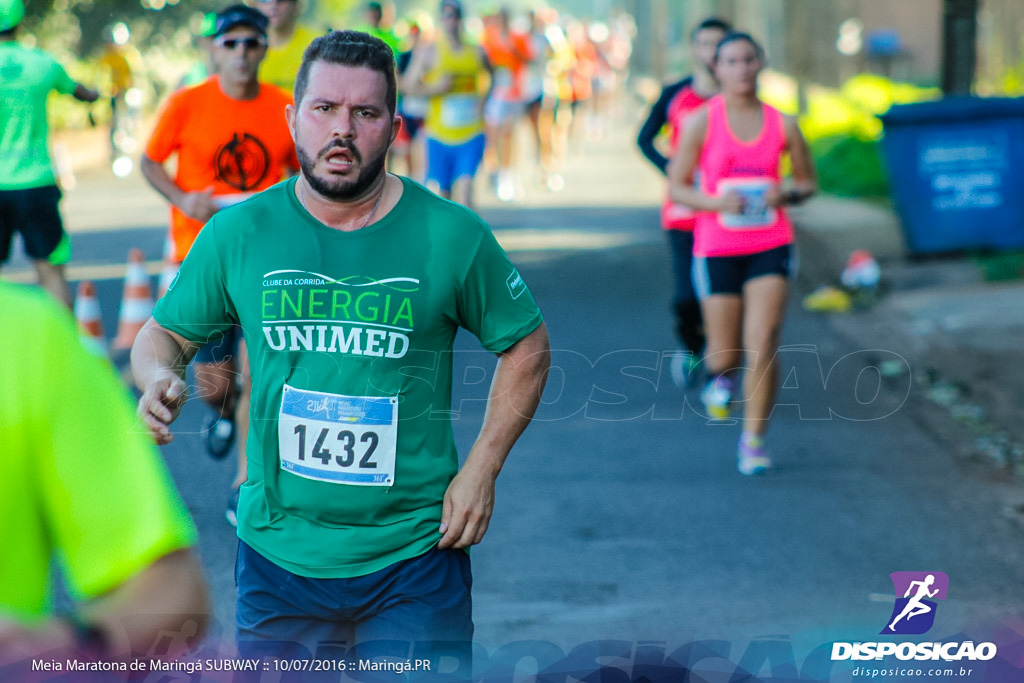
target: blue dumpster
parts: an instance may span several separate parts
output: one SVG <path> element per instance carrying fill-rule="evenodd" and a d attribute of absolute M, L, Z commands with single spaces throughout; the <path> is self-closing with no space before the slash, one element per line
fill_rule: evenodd
<path fill-rule="evenodd" d="M 1024 98 L 996 98 L 954 97 L 937 101 L 894 106 L 882 117 L 885 132 L 882 147 L 887 161 L 894 204 L 903 224 L 908 250 L 916 254 L 940 253 L 969 249 L 1008 249 L 1024 247 Z"/>

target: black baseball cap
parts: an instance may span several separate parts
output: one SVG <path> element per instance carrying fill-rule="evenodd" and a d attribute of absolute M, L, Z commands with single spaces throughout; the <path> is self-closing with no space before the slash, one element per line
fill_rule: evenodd
<path fill-rule="evenodd" d="M 462 4 L 460 0 L 442 0 L 440 7 L 442 13 L 445 8 L 451 8 L 455 10 L 460 19 L 463 15 L 463 9 Z"/>
<path fill-rule="evenodd" d="M 237 4 L 224 9 L 217 13 L 212 36 L 217 37 L 238 26 L 247 26 L 256 30 L 265 36 L 267 32 L 269 21 L 267 17 L 259 11 L 245 5 Z"/>

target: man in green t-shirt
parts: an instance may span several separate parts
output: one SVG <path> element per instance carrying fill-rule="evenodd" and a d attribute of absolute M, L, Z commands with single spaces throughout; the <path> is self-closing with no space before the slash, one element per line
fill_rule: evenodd
<path fill-rule="evenodd" d="M 0 460 L 0 681 L 31 680 L 32 659 L 97 658 L 108 663 L 146 656 L 162 635 L 186 632 L 197 636 L 208 619 L 207 592 L 193 548 L 197 532 L 156 450 L 136 424 L 129 395 L 106 360 L 85 349 L 72 316 L 38 291 L 0 282 L 0 305 L 6 324 L 0 325 Z M 51 564 L 57 560 L 64 586 L 80 608 L 69 617 L 54 617 Z"/>
<path fill-rule="evenodd" d="M 14 232 L 21 233 L 27 255 L 31 258 L 41 285 L 58 299 L 70 307 L 71 297 L 65 277 L 63 264 L 52 262 L 51 257 L 65 238 L 58 206 L 61 194 L 56 184 L 49 153 L 47 98 L 51 91 L 71 95 L 80 101 L 91 102 L 98 98 L 98 93 L 75 82 L 53 58 L 42 51 L 25 47 L 17 43 L 17 32 L 24 16 L 23 0 L 0 0 L 0 265 L 8 260 Z"/>
<path fill-rule="evenodd" d="M 357 30 L 364 31 L 382 40 L 390 47 L 397 57 L 400 51 L 400 41 L 393 30 L 391 20 L 385 22 L 385 8 L 381 2 L 373 1 L 366 3 L 364 10 L 365 24 L 359 26 Z M 389 14 L 393 16 L 393 6 L 389 6 Z"/>
<path fill-rule="evenodd" d="M 143 396 L 138 410 L 159 444 L 172 440 L 170 427 L 186 397 L 185 366 L 201 343 L 233 324 L 240 324 L 249 345 L 253 386 L 247 480 L 241 490 L 238 512 L 237 635 L 242 652 L 259 651 L 254 643 L 294 642 L 309 650 L 324 642 L 471 640 L 469 546 L 482 541 L 493 509 L 495 480 L 509 452 L 538 406 L 549 362 L 547 332 L 531 292 L 486 225 L 470 210 L 437 197 L 418 184 L 386 173 L 385 158 L 398 130 L 394 59 L 386 43 L 364 33 L 343 30 L 317 39 L 306 53 L 287 114 L 302 173 L 218 214 L 202 229 L 175 281 L 132 347 L 132 367 Z M 450 422 L 452 345 L 459 326 L 467 329 L 499 358 L 481 433 L 460 470 Z"/>

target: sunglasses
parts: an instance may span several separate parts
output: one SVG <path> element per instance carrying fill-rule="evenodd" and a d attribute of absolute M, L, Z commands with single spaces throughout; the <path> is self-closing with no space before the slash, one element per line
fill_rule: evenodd
<path fill-rule="evenodd" d="M 223 38 L 215 40 L 213 44 L 228 50 L 235 50 L 240 44 L 247 50 L 254 50 L 266 46 L 266 41 L 261 38 L 254 38 L 237 39 L 239 38 Z"/>

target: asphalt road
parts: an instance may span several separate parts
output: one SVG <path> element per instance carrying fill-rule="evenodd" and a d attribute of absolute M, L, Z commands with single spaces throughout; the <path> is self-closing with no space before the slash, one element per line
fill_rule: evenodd
<path fill-rule="evenodd" d="M 748 479 L 736 473 L 734 455 L 739 426 L 710 423 L 700 415 L 696 393 L 677 390 L 668 379 L 666 355 L 674 349 L 669 320 L 670 267 L 657 222 L 659 179 L 641 163 L 624 138 L 589 146 L 568 170 L 566 191 L 556 196 L 531 189 L 522 205 L 484 201 L 480 212 L 500 235 L 544 311 L 552 339 L 555 367 L 537 419 L 518 444 L 499 479 L 497 509 L 486 540 L 473 550 L 478 666 L 485 669 L 527 653 L 526 672 L 574 659 L 579 678 L 601 663 L 635 680 L 649 663 L 662 664 L 669 653 L 701 659 L 694 667 L 709 680 L 726 680 L 742 659 L 745 670 L 778 679 L 819 670 L 834 680 L 850 680 L 855 661 L 829 664 L 818 649 L 835 641 L 878 641 L 894 607 L 893 571 L 943 572 L 949 576 L 949 593 L 939 602 L 929 639 L 991 640 L 1008 644 L 989 667 L 989 677 L 954 680 L 1000 680 L 1008 658 L 1020 665 L 1024 623 L 1024 531 L 1001 508 L 998 482 L 957 460 L 955 446 L 932 431 L 911 385 L 912 369 L 898 375 L 901 353 L 879 338 L 875 349 L 853 346 L 824 319 L 801 311 L 795 296 L 783 338 L 783 385 L 769 438 L 777 468 L 767 476 Z M 140 246 L 156 271 L 161 256 L 165 210 L 139 180 L 85 173 L 64 204 L 77 255 L 71 277 L 95 277 L 108 336 L 114 334 L 126 249 Z M 208 459 L 198 433 L 206 408 L 192 400 L 178 423 L 178 439 L 163 452 L 200 529 L 200 552 L 216 602 L 216 624 L 206 647 L 227 652 L 232 633 L 234 535 L 222 513 L 235 462 Z M 466 454 L 479 425 L 493 360 L 470 338 L 460 337 L 453 409 L 459 453 Z"/>

